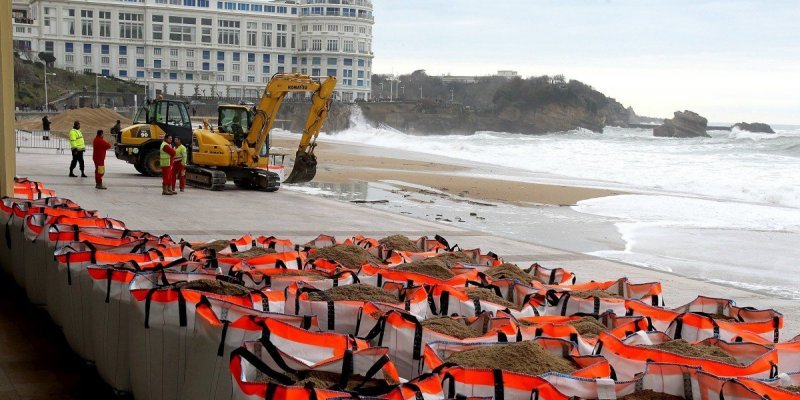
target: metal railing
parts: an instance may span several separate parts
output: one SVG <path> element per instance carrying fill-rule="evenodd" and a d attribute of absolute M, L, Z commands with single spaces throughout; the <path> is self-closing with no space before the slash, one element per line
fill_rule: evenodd
<path fill-rule="evenodd" d="M 18 153 L 23 148 L 51 149 L 63 154 L 66 150 L 70 148 L 69 141 L 64 137 L 54 134 L 54 132 L 46 131 L 33 131 L 15 130 L 16 136 L 16 145 Z"/>

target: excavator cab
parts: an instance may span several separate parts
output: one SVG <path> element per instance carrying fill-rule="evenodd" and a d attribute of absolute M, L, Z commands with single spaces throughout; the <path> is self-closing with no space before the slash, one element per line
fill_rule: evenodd
<path fill-rule="evenodd" d="M 218 130 L 222 133 L 226 133 L 232 136 L 234 144 L 240 148 L 252 123 L 252 116 L 251 107 L 243 105 L 222 105 L 218 107 Z"/>

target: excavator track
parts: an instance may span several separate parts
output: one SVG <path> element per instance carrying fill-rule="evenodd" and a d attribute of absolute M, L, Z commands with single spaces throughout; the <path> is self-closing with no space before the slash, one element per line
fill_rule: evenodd
<path fill-rule="evenodd" d="M 261 169 L 248 168 L 243 171 L 245 174 L 239 178 L 233 180 L 238 187 L 245 189 L 269 192 L 277 191 L 280 187 L 280 176 L 276 173 Z"/>
<path fill-rule="evenodd" d="M 187 165 L 185 175 L 186 183 L 193 187 L 201 188 L 214 191 L 222 191 L 227 181 L 227 176 L 224 171 L 200 167 L 192 165 Z"/>

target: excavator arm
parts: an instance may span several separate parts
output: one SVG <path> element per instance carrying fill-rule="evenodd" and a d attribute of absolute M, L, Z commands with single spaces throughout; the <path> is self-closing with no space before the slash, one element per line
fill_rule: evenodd
<path fill-rule="evenodd" d="M 305 125 L 297 152 L 293 169 L 285 183 L 300 183 L 312 180 L 316 172 L 316 158 L 313 152 L 315 147 L 317 138 L 328 113 L 331 97 L 336 84 L 336 77 L 329 77 L 322 83 L 306 75 L 298 74 L 277 74 L 270 80 L 262 97 L 254 110 L 255 114 L 252 124 L 242 145 L 239 159 L 242 166 L 254 168 L 258 163 L 260 151 L 267 142 L 271 129 L 283 100 L 287 93 L 294 92 L 313 92 L 311 108 Z"/>

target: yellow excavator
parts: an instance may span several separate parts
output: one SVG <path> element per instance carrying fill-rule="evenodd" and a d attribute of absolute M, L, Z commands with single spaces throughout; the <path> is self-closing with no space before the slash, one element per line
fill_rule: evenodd
<path fill-rule="evenodd" d="M 194 130 L 191 135 L 191 148 L 189 154 L 189 162 L 186 168 L 186 182 L 191 186 L 214 190 L 222 190 L 227 181 L 232 181 L 239 187 L 263 191 L 277 191 L 281 185 L 279 175 L 268 170 L 269 150 L 269 134 L 285 96 L 293 92 L 312 92 L 310 109 L 295 158 L 294 166 L 285 183 L 301 183 L 310 181 L 315 177 L 317 161 L 314 152 L 318 135 L 327 116 L 336 82 L 335 77 L 328 77 L 322 82 L 302 74 L 276 74 L 269 82 L 258 104 L 251 109 L 245 106 L 220 106 L 219 126 L 215 130 L 205 123 L 202 129 Z M 137 125 L 124 129 L 115 149 L 118 157 L 135 164 L 141 172 L 140 165 L 147 165 L 153 141 L 160 143 L 163 136 L 176 128 L 180 130 L 186 126 L 179 120 L 180 128 L 158 122 L 158 118 L 171 121 L 169 115 L 148 113 L 146 122 L 133 129 Z M 185 109 L 185 104 L 170 102 L 169 106 L 176 107 L 176 116 L 189 115 L 180 110 L 180 104 Z M 149 107 L 158 109 L 162 100 L 158 100 Z"/>

